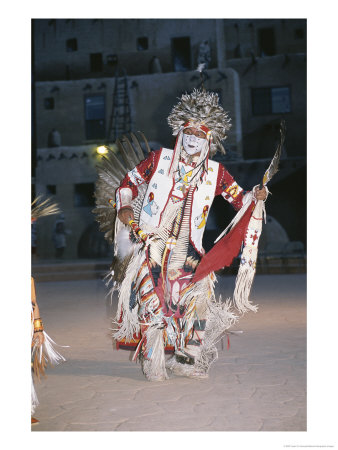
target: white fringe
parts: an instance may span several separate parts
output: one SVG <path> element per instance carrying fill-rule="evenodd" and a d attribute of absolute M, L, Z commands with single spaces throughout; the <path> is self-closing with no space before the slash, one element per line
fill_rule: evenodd
<path fill-rule="evenodd" d="M 265 207 L 263 201 L 258 201 L 254 210 L 248 226 L 247 235 L 244 241 L 244 247 L 242 252 L 240 265 L 236 279 L 234 293 L 233 297 L 235 305 L 242 314 L 249 310 L 257 312 L 258 307 L 249 301 L 249 297 L 256 270 L 256 265 L 258 250 L 258 243 L 262 228 L 262 220 L 265 215 Z M 248 236 L 253 232 L 257 233 L 258 237 L 254 246 L 248 244 Z"/>
<path fill-rule="evenodd" d="M 176 375 L 181 376 L 185 376 L 189 377 L 195 370 L 195 366 L 191 364 L 185 364 L 179 363 L 176 359 L 176 355 L 174 354 L 173 356 L 169 358 L 166 362 L 166 369 L 170 370 L 172 372 Z"/>
<path fill-rule="evenodd" d="M 233 296 L 235 304 L 237 308 L 242 314 L 250 310 L 255 312 L 259 309 L 257 305 L 253 305 L 249 299 L 251 289 L 255 274 L 255 270 L 249 267 L 245 267 L 243 268 L 240 266 L 236 279 L 235 287 Z M 245 254 L 243 251 L 243 257 Z"/>
<path fill-rule="evenodd" d="M 217 342 L 221 339 L 225 331 L 235 324 L 238 318 L 231 310 L 231 300 L 227 299 L 224 303 L 219 296 L 219 301 L 213 301 L 209 306 L 209 312 L 208 314 L 203 342 L 200 348 L 200 352 L 195 361 L 194 367 L 197 372 L 206 374 L 210 368 L 211 364 L 217 360 L 218 354 L 216 346 Z"/>
<path fill-rule="evenodd" d="M 53 341 L 45 331 L 43 331 L 43 334 L 45 338 L 43 345 L 39 348 L 40 354 L 40 363 L 42 358 L 42 354 L 46 355 L 51 364 L 56 365 L 63 361 L 67 361 L 66 360 L 58 351 L 57 352 L 53 346 L 54 345 L 65 348 L 70 346 L 60 346 Z"/>
<path fill-rule="evenodd" d="M 192 289 L 189 289 L 186 293 L 180 300 L 180 305 L 186 305 L 186 313 L 184 319 L 184 334 L 185 335 L 181 334 L 181 348 L 185 347 L 184 346 L 184 341 L 186 337 L 190 332 L 193 326 L 196 319 L 195 311 L 201 304 L 205 304 L 205 309 L 208 309 L 208 304 L 213 302 L 214 298 L 214 292 L 213 285 L 210 279 L 212 277 L 207 276 L 195 284 Z"/>
<path fill-rule="evenodd" d="M 113 335 L 114 338 L 118 340 L 123 338 L 132 339 L 134 334 L 140 332 L 140 326 L 138 318 L 138 309 L 136 305 L 130 312 L 129 304 L 131 292 L 131 285 L 136 279 L 138 271 L 142 264 L 145 257 L 144 251 L 140 248 L 143 246 L 139 244 L 134 247 L 133 255 L 127 269 L 125 277 L 119 288 L 119 298 L 117 310 L 116 321 L 118 322 L 122 313 L 122 323 L 119 323 L 119 328 Z"/>
<path fill-rule="evenodd" d="M 165 361 L 164 345 L 163 338 L 163 330 L 159 328 L 155 326 L 150 326 L 146 332 L 146 353 L 149 359 L 143 359 L 142 366 L 143 372 L 149 381 L 161 381 L 169 378 L 166 372 Z"/>
<path fill-rule="evenodd" d="M 204 344 L 205 348 L 216 344 L 221 337 L 223 333 L 236 323 L 239 317 L 233 313 L 231 309 L 232 303 L 229 297 L 224 303 L 220 296 L 218 301 L 212 302 L 209 307 L 209 313 L 207 319 L 205 331 Z"/>

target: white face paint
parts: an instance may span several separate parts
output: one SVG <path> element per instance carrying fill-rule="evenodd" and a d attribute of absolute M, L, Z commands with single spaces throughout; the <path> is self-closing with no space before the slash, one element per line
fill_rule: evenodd
<path fill-rule="evenodd" d="M 205 139 L 196 137 L 194 134 L 189 135 L 187 134 L 183 134 L 183 147 L 186 152 L 190 155 L 194 155 L 201 152 L 206 141 Z"/>

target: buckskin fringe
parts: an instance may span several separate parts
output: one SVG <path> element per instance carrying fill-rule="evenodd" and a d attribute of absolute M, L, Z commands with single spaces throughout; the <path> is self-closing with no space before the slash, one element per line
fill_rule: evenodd
<path fill-rule="evenodd" d="M 142 369 L 144 374 L 149 381 L 161 381 L 169 378 L 166 372 L 165 363 L 165 358 L 163 338 L 163 328 L 158 328 L 156 324 L 151 326 L 150 325 L 146 333 L 145 343 L 146 348 L 144 354 L 145 354 L 144 358 L 142 362 Z"/>
<path fill-rule="evenodd" d="M 216 361 L 218 357 L 218 352 L 216 346 L 217 342 L 221 339 L 225 331 L 227 330 L 237 322 L 238 318 L 231 310 L 231 301 L 229 298 L 223 303 L 220 295 L 218 302 L 217 300 L 209 304 L 209 311 L 206 323 L 206 326 L 203 343 L 200 349 L 200 353 L 195 362 L 195 367 L 198 372 L 207 373 L 212 363 Z"/>
<path fill-rule="evenodd" d="M 249 297 L 256 270 L 256 265 L 258 250 L 258 244 L 262 228 L 263 215 L 265 214 L 265 207 L 263 201 L 258 201 L 250 219 L 244 242 L 243 250 L 241 256 L 240 265 L 236 279 L 234 292 L 233 296 L 234 302 L 238 310 L 242 313 L 244 313 L 249 310 L 257 312 L 258 307 L 250 302 Z"/>
<path fill-rule="evenodd" d="M 119 329 L 113 334 L 114 339 L 119 340 L 123 338 L 130 340 L 132 339 L 134 334 L 140 332 L 140 326 L 137 313 L 137 309 L 136 307 L 130 310 L 129 304 L 132 284 L 137 277 L 138 269 L 140 268 L 145 257 L 144 251 L 141 249 L 141 245 L 136 245 L 134 249 L 133 255 L 128 266 L 124 280 L 118 288 L 119 293 L 119 297 L 116 320 L 119 325 Z M 122 314 L 123 322 L 119 323 Z"/>

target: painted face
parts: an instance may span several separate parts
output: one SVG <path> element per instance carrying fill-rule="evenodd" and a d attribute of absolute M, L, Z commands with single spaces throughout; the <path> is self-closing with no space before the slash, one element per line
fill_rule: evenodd
<path fill-rule="evenodd" d="M 203 131 L 193 127 L 189 127 L 184 129 L 183 134 L 183 146 L 185 151 L 190 155 L 195 155 L 201 152 L 206 140 L 206 135 Z"/>

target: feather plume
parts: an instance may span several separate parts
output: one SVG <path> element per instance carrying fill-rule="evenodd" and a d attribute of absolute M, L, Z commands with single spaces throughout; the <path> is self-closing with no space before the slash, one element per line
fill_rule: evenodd
<path fill-rule="evenodd" d="M 100 229 L 104 234 L 105 239 L 111 244 L 113 243 L 115 226 L 116 212 L 114 205 L 115 201 L 115 192 L 128 171 L 144 159 L 148 151 L 150 151 L 148 143 L 143 133 L 139 132 L 135 133 L 130 133 L 130 136 L 124 135 L 119 138 L 116 142 L 118 147 L 119 153 L 116 155 L 110 147 L 106 146 L 108 153 L 102 158 L 100 163 L 97 167 L 97 171 L 98 177 L 96 182 L 94 195 L 96 207 L 92 211 L 96 217 Z M 133 207 L 140 208 L 140 197 L 143 198 L 140 194 L 132 205 Z M 120 154 L 121 159 L 117 156 Z"/>
<path fill-rule="evenodd" d="M 42 200 L 42 196 L 37 196 L 34 200 L 31 205 L 31 218 L 32 220 L 36 220 L 41 217 L 51 215 L 58 214 L 60 211 L 59 207 L 57 203 L 53 203 L 50 198 L 48 198 L 44 200 Z"/>
<path fill-rule="evenodd" d="M 270 164 L 263 177 L 262 185 L 263 183 L 264 187 L 272 178 L 277 172 L 282 150 L 283 145 L 285 137 L 286 128 L 284 119 L 283 121 L 282 119 L 280 126 L 280 140 L 273 158 Z"/>

